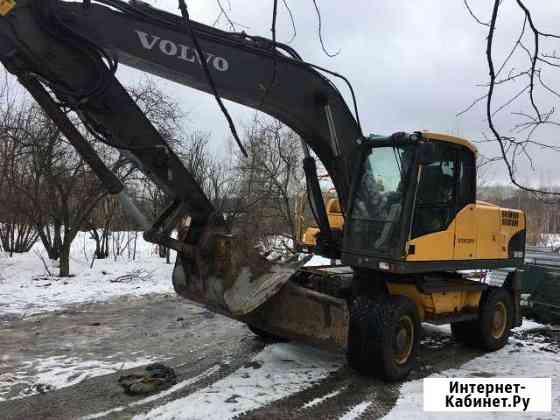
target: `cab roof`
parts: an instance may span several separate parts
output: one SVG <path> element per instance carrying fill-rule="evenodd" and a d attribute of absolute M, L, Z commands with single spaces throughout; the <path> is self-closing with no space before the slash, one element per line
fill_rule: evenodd
<path fill-rule="evenodd" d="M 478 156 L 478 150 L 469 140 L 452 135 L 432 132 L 425 130 L 419 131 L 425 139 L 444 142 L 460 145 L 465 147 L 472 151 L 475 156 Z M 367 138 L 374 141 L 378 139 L 382 140 L 387 138 L 386 136 L 375 134 L 370 134 Z"/>
<path fill-rule="evenodd" d="M 428 131 L 421 131 L 422 135 L 426 138 L 432 140 L 446 142 L 460 145 L 466 147 L 470 150 L 478 157 L 478 151 L 476 147 L 469 141 L 463 138 L 458 137 L 446 134 L 436 133 Z"/>

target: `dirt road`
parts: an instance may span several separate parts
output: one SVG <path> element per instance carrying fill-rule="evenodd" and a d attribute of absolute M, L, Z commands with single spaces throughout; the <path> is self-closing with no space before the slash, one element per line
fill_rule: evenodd
<path fill-rule="evenodd" d="M 245 370 L 241 377 L 247 377 L 263 368 L 261 363 L 252 362 L 254 357 L 266 351 L 265 345 L 242 324 L 229 320 L 171 296 L 159 295 L 130 299 L 122 299 L 104 304 L 79 305 L 61 312 L 21 320 L 1 321 L 0 359 L 0 378 L 12 377 L 9 390 L 0 401 L 0 418 L 5 419 L 70 419 L 88 416 L 118 419 L 131 417 L 195 393 L 227 378 L 241 368 Z M 371 402 L 360 414 L 363 418 L 377 418 L 389 412 L 399 395 L 400 385 L 388 385 L 375 380 L 360 377 L 344 366 L 343 355 L 312 354 L 316 359 L 297 371 L 311 376 L 322 359 L 333 357 L 332 369 L 326 374 L 267 404 L 239 405 L 238 418 L 248 419 L 267 418 L 337 418 L 363 401 Z M 96 370 L 91 360 L 104 366 L 121 366 L 126 363 L 144 364 L 161 360 L 176 370 L 178 386 L 150 398 L 126 396 L 116 381 L 124 372 L 115 368 L 112 373 L 88 378 L 88 369 Z M 422 343 L 418 366 L 411 379 L 423 377 L 437 371 L 459 366 L 481 354 L 453 342 L 450 337 L 436 329 L 428 329 Z M 57 363 L 63 367 L 82 366 L 64 377 L 67 382 L 78 381 L 80 383 L 51 390 L 41 387 L 40 379 L 48 375 L 48 367 Z M 223 403 L 235 413 L 238 394 L 233 394 Z M 280 360 L 289 372 L 294 360 Z M 194 418 L 185 406 L 185 412 L 176 418 Z M 9 398 L 42 391 L 47 392 L 16 399 Z M 279 384 L 277 392 L 281 392 L 292 383 Z M 274 375 L 267 375 L 266 380 L 274 386 Z"/>

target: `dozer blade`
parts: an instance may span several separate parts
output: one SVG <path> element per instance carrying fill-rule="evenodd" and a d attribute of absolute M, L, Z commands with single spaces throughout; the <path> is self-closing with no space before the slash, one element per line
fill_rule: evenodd
<path fill-rule="evenodd" d="M 292 280 L 308 259 L 301 261 L 276 264 L 265 259 L 255 248 L 235 238 L 215 232 L 206 236 L 197 247 L 185 247 L 183 252 L 178 254 L 173 274 L 173 284 L 176 291 L 180 296 L 203 305 L 213 311 L 257 327 L 278 336 L 295 339 L 328 348 L 345 348 L 348 322 L 348 313 L 346 301 L 302 287 Z"/>

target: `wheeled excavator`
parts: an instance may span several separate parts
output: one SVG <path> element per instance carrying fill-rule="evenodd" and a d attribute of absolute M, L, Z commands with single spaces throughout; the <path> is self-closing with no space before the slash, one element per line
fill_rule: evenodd
<path fill-rule="evenodd" d="M 421 333 L 421 322 L 450 323 L 456 339 L 493 351 L 505 345 L 512 327 L 520 325 L 519 280 L 515 270 L 499 288 L 471 280 L 461 270 L 507 267 L 521 268 L 524 259 L 526 222 L 523 212 L 476 201 L 476 148 L 465 139 L 429 132 L 397 133 L 384 137 L 364 137 L 356 107 L 349 108 L 330 77 L 343 76 L 306 62 L 290 47 L 271 39 L 224 31 L 192 21 L 183 1 L 180 16 L 159 10 L 139 1 L 0 0 L 0 60 L 29 92 L 111 192 L 118 196 L 126 210 L 143 226 L 145 239 L 178 251 L 172 281 L 177 294 L 247 324 L 256 334 L 279 336 L 328 348 L 346 350 L 348 364 L 359 372 L 392 381 L 405 378 L 414 366 Z M 315 253 L 342 263 L 318 268 L 301 267 L 301 263 L 278 265 L 265 261 L 255 246 L 243 246 L 177 156 L 114 76 L 119 63 L 178 83 L 259 110 L 283 122 L 301 137 L 304 156 L 303 165 L 318 230 Z M 67 114 L 72 110 L 96 140 L 112 146 L 150 178 L 171 198 L 171 205 L 154 221 L 149 221 L 128 196 L 122 183 L 107 167 Z M 344 217 L 344 228 L 337 233 L 331 228 L 319 186 L 315 158 L 319 159 L 333 182 Z"/>

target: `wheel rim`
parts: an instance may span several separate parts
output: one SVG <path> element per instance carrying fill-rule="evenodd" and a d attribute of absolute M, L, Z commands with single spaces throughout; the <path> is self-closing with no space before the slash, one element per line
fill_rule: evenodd
<path fill-rule="evenodd" d="M 503 302 L 498 302 L 495 307 L 494 315 L 492 321 L 492 329 L 491 333 L 494 339 L 498 339 L 502 337 L 506 329 L 507 321 L 507 311 L 505 306 Z"/>
<path fill-rule="evenodd" d="M 404 314 L 399 320 L 395 337 L 395 346 L 394 361 L 397 365 L 401 365 L 407 362 L 412 352 L 414 340 L 414 324 L 410 316 Z"/>

